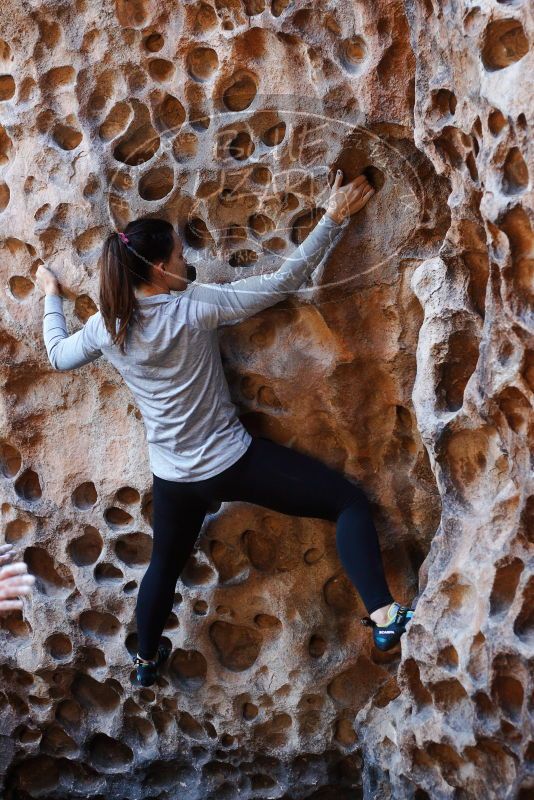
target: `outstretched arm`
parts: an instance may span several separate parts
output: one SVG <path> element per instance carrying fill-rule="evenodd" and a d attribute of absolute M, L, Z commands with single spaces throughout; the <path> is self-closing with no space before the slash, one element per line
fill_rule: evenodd
<path fill-rule="evenodd" d="M 63 309 L 63 297 L 58 294 L 51 293 L 45 295 L 44 304 L 43 329 L 43 336 L 45 345 L 50 362 L 55 369 L 61 371 L 71 370 L 91 362 L 101 356 L 102 352 L 98 345 L 95 325 L 97 321 L 98 313 L 91 316 L 80 330 L 69 336 Z"/>
<path fill-rule="evenodd" d="M 281 266 L 276 272 L 249 277 L 223 284 L 208 284 L 192 283 L 184 293 L 183 302 L 189 323 L 198 328 L 208 329 L 241 321 L 278 302 L 300 286 L 322 260 L 326 252 L 341 231 L 348 223 L 348 218 L 340 223 L 325 213 L 305 240 L 286 258 Z"/>
<path fill-rule="evenodd" d="M 50 362 L 55 369 L 62 371 L 73 369 L 93 361 L 103 354 L 99 345 L 96 325 L 99 313 L 92 315 L 83 327 L 69 337 L 63 310 L 63 298 L 60 293 L 60 286 L 53 272 L 41 264 L 36 271 L 36 283 L 44 291 L 43 336 L 45 345 Z"/>
<path fill-rule="evenodd" d="M 290 255 L 276 272 L 265 275 L 254 276 L 224 284 L 191 284 L 185 292 L 182 301 L 189 323 L 197 328 L 210 329 L 223 325 L 238 322 L 278 302 L 300 286 L 322 260 L 328 248 L 348 223 L 350 216 L 364 206 L 374 191 L 363 174 L 345 186 L 341 187 L 342 173 L 338 170 L 325 213 L 309 235 Z"/>

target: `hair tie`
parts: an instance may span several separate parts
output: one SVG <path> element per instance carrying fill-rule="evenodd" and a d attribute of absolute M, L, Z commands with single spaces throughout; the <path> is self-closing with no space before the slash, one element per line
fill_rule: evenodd
<path fill-rule="evenodd" d="M 129 240 L 126 235 L 122 232 L 118 232 L 118 234 L 122 241 L 126 244 L 130 241 Z"/>

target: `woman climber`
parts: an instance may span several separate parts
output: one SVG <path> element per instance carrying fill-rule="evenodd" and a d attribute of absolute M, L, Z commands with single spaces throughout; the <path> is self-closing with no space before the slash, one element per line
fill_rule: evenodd
<path fill-rule="evenodd" d="M 143 217 L 129 222 L 124 231 L 111 233 L 104 242 L 100 266 L 99 309 L 78 332 L 68 336 L 58 281 L 52 272 L 41 264 L 35 276 L 45 294 L 43 334 L 49 360 L 56 370 L 71 370 L 103 356 L 119 371 L 136 399 L 145 426 L 153 488 L 153 544 L 150 562 L 139 587 L 136 608 L 137 633 L 136 683 L 151 686 L 171 650 L 160 638 L 173 605 L 176 583 L 194 546 L 208 509 L 223 501 L 246 501 L 288 515 L 325 519 L 336 522 L 336 546 L 342 565 L 357 589 L 369 614 L 362 622 L 372 627 L 375 645 L 385 651 L 397 644 L 414 611 L 394 600 L 386 582 L 377 535 L 366 493 L 346 476 L 310 456 L 260 436 L 251 436 L 240 421 L 224 374 L 218 344 L 217 327 L 239 322 L 285 298 L 307 279 L 350 218 L 366 204 L 375 191 L 362 174 L 342 187 L 342 172 L 337 171 L 325 212 L 310 234 L 273 273 L 252 276 L 224 284 L 204 284 L 188 281 L 181 238 L 166 219 Z"/>

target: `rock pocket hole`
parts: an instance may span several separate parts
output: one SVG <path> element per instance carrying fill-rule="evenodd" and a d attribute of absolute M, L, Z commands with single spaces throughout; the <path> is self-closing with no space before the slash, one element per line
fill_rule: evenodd
<path fill-rule="evenodd" d="M 176 131 L 182 126 L 186 119 L 186 110 L 180 101 L 174 96 L 167 94 L 162 101 L 156 108 L 154 114 L 157 127 L 162 131 Z"/>
<path fill-rule="evenodd" d="M 459 657 L 456 648 L 452 645 L 448 645 L 441 649 L 438 655 L 437 663 L 446 669 L 455 670 L 458 668 L 459 662 Z"/>
<path fill-rule="evenodd" d="M 507 124 L 507 119 L 500 110 L 494 109 L 488 116 L 488 127 L 493 136 L 498 136 L 503 129 Z"/>
<path fill-rule="evenodd" d="M 2 125 L 0 125 L 0 166 L 3 166 L 9 162 L 12 152 L 13 147 L 11 139 Z"/>
<path fill-rule="evenodd" d="M 261 140 L 267 147 L 274 147 L 281 143 L 284 139 L 286 134 L 286 123 L 283 121 L 280 122 L 270 127 L 261 135 Z"/>
<path fill-rule="evenodd" d="M 127 486 L 119 489 L 116 494 L 116 499 L 120 502 L 128 505 L 137 504 L 140 500 L 140 493 L 136 489 L 132 487 Z"/>
<path fill-rule="evenodd" d="M 270 184 L 272 180 L 272 174 L 269 168 L 261 165 L 256 165 L 253 169 L 250 175 L 252 181 L 260 185 L 264 185 L 265 186 Z"/>
<path fill-rule="evenodd" d="M 404 662 L 403 669 L 409 692 L 414 699 L 418 711 L 432 703 L 432 695 L 422 682 L 420 675 L 419 666 L 413 658 L 409 658 Z"/>
<path fill-rule="evenodd" d="M 228 110 L 233 111 L 240 111 L 250 106 L 256 96 L 257 90 L 256 80 L 251 75 L 243 72 L 239 72 L 233 75 L 231 85 L 223 92 L 223 101 Z"/>
<path fill-rule="evenodd" d="M 497 402 L 500 409 L 504 415 L 509 426 L 518 436 L 523 436 L 528 437 L 528 429 L 531 416 L 531 405 L 523 393 L 519 391 L 516 387 L 508 386 L 497 396 Z"/>
<path fill-rule="evenodd" d="M 484 67 L 489 71 L 499 70 L 505 68 L 518 61 L 526 55 L 529 49 L 528 39 L 519 20 L 512 18 L 491 21 L 484 32 L 481 56 Z"/>
<path fill-rule="evenodd" d="M 229 257 L 229 266 L 236 268 L 236 267 L 249 266 L 255 263 L 258 259 L 258 255 L 255 251 L 248 249 L 243 249 L 236 251 Z"/>
<path fill-rule="evenodd" d="M 237 160 L 245 160 L 251 156 L 255 150 L 255 146 L 249 134 L 244 131 L 240 131 L 232 140 L 229 145 L 228 151 L 231 157 Z"/>
<path fill-rule="evenodd" d="M 148 110 L 142 103 L 131 101 L 134 108 L 134 118 L 123 136 L 116 145 L 113 151 L 113 155 L 116 160 L 131 166 L 135 166 L 146 162 L 152 158 L 159 148 L 160 144 L 160 138 L 151 123 Z"/>
<path fill-rule="evenodd" d="M 310 639 L 308 645 L 308 652 L 312 658 L 319 658 L 323 656 L 327 648 L 327 644 L 323 637 L 317 635 L 313 635 Z"/>
<path fill-rule="evenodd" d="M 6 209 L 9 204 L 10 200 L 10 189 L 7 183 L 3 182 L 0 182 L 0 214 Z"/>
<path fill-rule="evenodd" d="M 103 562 L 97 565 L 94 570 L 94 577 L 98 584 L 112 584 L 119 583 L 123 580 L 124 576 L 123 572 L 111 563 Z"/>
<path fill-rule="evenodd" d="M 179 162 L 183 162 L 195 157 L 198 150 L 198 138 L 194 132 L 185 132 L 180 134 L 174 139 L 172 147 L 174 159 Z"/>
<path fill-rule="evenodd" d="M 153 505 L 152 494 L 153 493 L 149 492 L 143 501 L 141 509 L 142 518 L 147 522 L 150 527 L 153 527 Z"/>
<path fill-rule="evenodd" d="M 83 137 L 83 133 L 79 130 L 71 125 L 62 123 L 57 123 L 53 129 L 52 133 L 52 137 L 55 143 L 63 150 L 70 151 L 78 147 Z"/>
<path fill-rule="evenodd" d="M 90 317 L 98 310 L 96 305 L 90 296 L 84 294 L 77 296 L 74 305 L 74 310 L 75 314 L 80 321 L 85 324 Z"/>
<path fill-rule="evenodd" d="M 13 543 L 17 542 L 26 536 L 29 532 L 31 528 L 30 524 L 27 520 L 15 519 L 8 522 L 5 528 L 5 539 L 6 543 Z"/>
<path fill-rule="evenodd" d="M 115 0 L 116 14 L 120 24 L 126 28 L 142 28 L 149 24 L 149 8 L 150 10 L 149 0 Z"/>
<path fill-rule="evenodd" d="M 269 239 L 264 242 L 262 248 L 264 252 L 277 254 L 282 252 L 286 249 L 287 245 L 286 241 L 281 237 L 276 236 Z"/>
<path fill-rule="evenodd" d="M 144 45 L 146 49 L 150 52 L 157 52 L 161 50 L 164 44 L 164 37 L 159 33 L 155 32 L 146 37 L 144 41 Z"/>
<path fill-rule="evenodd" d="M 133 752 L 130 747 L 119 741 L 110 737 L 103 733 L 98 733 L 93 738 L 89 744 L 89 759 L 92 765 L 98 769 L 106 773 L 121 773 L 130 766 L 133 761 Z"/>
<path fill-rule="evenodd" d="M 57 633 L 59 634 L 54 634 L 46 639 L 45 646 L 52 657 L 56 660 L 60 661 L 68 659 L 72 653 L 73 647 L 70 639 L 66 634 Z"/>
<path fill-rule="evenodd" d="M 22 464 L 22 458 L 20 452 L 13 446 L 5 442 L 0 445 L 0 472 L 7 478 L 14 478 L 20 469 Z"/>
<path fill-rule="evenodd" d="M 527 188 L 529 180 L 529 175 L 527 165 L 518 147 L 513 147 L 507 154 L 503 167 L 502 189 L 505 194 L 510 195 L 521 193 Z"/>
<path fill-rule="evenodd" d="M 218 66 L 218 57 L 216 51 L 209 47 L 197 47 L 188 53 L 186 60 L 187 70 L 189 74 L 193 79 L 203 82 L 209 80 L 217 70 Z"/>
<path fill-rule="evenodd" d="M 259 631 L 248 627 L 221 621 L 215 621 L 209 629 L 209 636 L 216 649 L 220 664 L 233 671 L 243 671 L 252 667 L 257 660 L 260 652 L 263 639 Z"/>
<path fill-rule="evenodd" d="M 56 565 L 51 555 L 44 549 L 40 547 L 30 547 L 25 550 L 24 559 L 28 566 L 28 571 L 36 577 L 39 590 L 47 596 L 64 595 L 75 585 L 72 576 L 65 565 Z"/>
<path fill-rule="evenodd" d="M 23 276 L 12 276 L 9 281 L 9 287 L 12 294 L 18 301 L 23 301 L 30 295 L 34 288 L 33 282 L 29 279 Z M 0 187 L 0 196 L 1 194 L 1 185 Z M 0 208 L 0 212 L 4 209 Z"/>
<path fill-rule="evenodd" d="M 494 700 L 499 706 L 504 714 L 513 721 L 518 721 L 521 715 L 524 697 L 524 691 L 521 682 L 511 675 L 497 675 L 494 679 L 492 685 L 492 696 Z"/>
<path fill-rule="evenodd" d="M 382 171 L 373 165 L 365 166 L 361 172 L 366 178 L 369 183 L 374 189 L 376 193 L 380 191 L 384 185 L 385 181 L 385 177 Z"/>
<path fill-rule="evenodd" d="M 350 73 L 355 74 L 361 71 L 362 65 L 366 58 L 368 50 L 365 40 L 360 36 L 355 36 L 343 41 L 341 47 L 341 62 L 345 70 Z"/>
<path fill-rule="evenodd" d="M 122 133 L 127 128 L 132 116 L 132 110 L 130 106 L 127 102 L 118 102 L 111 110 L 102 124 L 99 129 L 99 136 L 105 142 L 110 141 Z"/>
<path fill-rule="evenodd" d="M 80 627 L 85 634 L 95 639 L 102 640 L 113 638 L 119 634 L 122 628 L 120 621 L 112 614 L 105 612 L 100 612 L 93 610 L 88 610 L 81 613 L 79 619 Z"/>
<path fill-rule="evenodd" d="M 85 530 L 85 534 L 69 543 L 67 551 L 74 563 L 78 566 L 86 566 L 95 563 L 99 557 L 103 547 L 103 540 L 98 530 L 92 526 L 88 526 Z"/>
<path fill-rule="evenodd" d="M 136 532 L 119 537 L 115 544 L 115 551 L 118 558 L 124 563 L 131 567 L 140 567 L 149 563 L 152 550 L 152 538 L 147 534 L 140 532 Z"/>
<path fill-rule="evenodd" d="M 294 193 L 288 192 L 280 195 L 281 209 L 283 211 L 292 211 L 298 208 L 299 204 L 299 199 Z"/>
<path fill-rule="evenodd" d="M 534 238 L 529 217 L 524 208 L 517 204 L 502 217 L 500 228 L 505 232 L 509 240 L 512 264 L 503 272 L 510 285 L 509 301 L 518 315 L 528 317 L 531 313 L 530 305 L 534 302 L 534 263 L 532 257 L 532 251 L 534 244 Z"/>
<path fill-rule="evenodd" d="M 175 71 L 175 67 L 173 63 L 165 59 L 156 58 L 151 60 L 148 66 L 148 70 L 151 77 L 158 82 L 168 82 L 174 75 Z"/>
<path fill-rule="evenodd" d="M 526 643 L 531 644 L 534 638 L 534 578 L 531 578 L 528 583 L 524 591 L 522 606 L 520 611 L 514 623 L 514 632 L 520 639 Z"/>
<path fill-rule="evenodd" d="M 73 505 L 80 510 L 88 510 L 94 506 L 98 498 L 95 486 L 93 482 L 89 481 L 81 484 L 72 493 L 71 498 Z"/>
<path fill-rule="evenodd" d="M 447 89 L 441 88 L 441 89 L 433 91 L 431 96 L 432 112 L 437 121 L 454 116 L 457 105 L 457 99 L 454 93 Z"/>
<path fill-rule="evenodd" d="M 271 13 L 274 17 L 278 17 L 291 5 L 291 0 L 271 0 Z"/>
<path fill-rule="evenodd" d="M 36 502 L 42 497 L 42 491 L 38 475 L 34 470 L 27 468 L 15 482 L 14 487 L 17 494 L 20 498 L 29 502 Z"/>
<path fill-rule="evenodd" d="M 187 222 L 184 231 L 184 236 L 186 241 L 189 246 L 197 250 L 206 248 L 213 241 L 205 222 L 200 218 L 195 217 Z"/>
<path fill-rule="evenodd" d="M 506 611 L 513 601 L 515 594 L 524 566 L 523 562 L 519 558 L 515 558 L 508 563 L 499 563 L 497 566 L 490 598 L 490 614 L 495 615 Z"/>
<path fill-rule="evenodd" d="M 0 102 L 6 101 L 12 98 L 15 93 L 15 83 L 14 78 L 10 75 L 0 75 Z"/>
<path fill-rule="evenodd" d="M 174 183 L 174 173 L 172 169 L 168 167 L 159 167 L 151 170 L 142 177 L 139 183 L 139 194 L 144 200 L 153 201 L 159 200 L 166 196 L 172 190 Z"/>
<path fill-rule="evenodd" d="M 263 214 L 254 214 L 249 218 L 248 223 L 249 227 L 255 236 L 259 238 L 269 233 L 274 229 L 275 225 L 272 219 Z"/>
<path fill-rule="evenodd" d="M 72 695 L 79 703 L 91 713 L 97 712 L 106 714 L 114 711 L 120 706 L 120 696 L 112 687 L 105 683 L 101 683 L 90 676 L 83 674 L 79 674 L 74 680 L 71 687 Z"/>
<path fill-rule="evenodd" d="M 456 411 L 462 407 L 464 394 L 467 384 L 477 365 L 479 353 L 478 340 L 469 330 L 456 330 L 450 336 L 447 343 L 447 351 L 441 362 L 440 369 L 440 377 L 436 387 L 436 393 L 440 401 L 441 407 L 450 411 Z"/>
<path fill-rule="evenodd" d="M 185 689 L 195 690 L 201 687 L 205 683 L 207 672 L 207 661 L 200 651 L 177 649 L 174 653 L 169 664 L 169 672 L 173 680 L 180 686 Z"/>
<path fill-rule="evenodd" d="M 133 521 L 133 517 L 129 513 L 122 509 L 117 507 L 110 507 L 104 513 L 104 518 L 109 527 L 115 530 L 128 526 Z"/>

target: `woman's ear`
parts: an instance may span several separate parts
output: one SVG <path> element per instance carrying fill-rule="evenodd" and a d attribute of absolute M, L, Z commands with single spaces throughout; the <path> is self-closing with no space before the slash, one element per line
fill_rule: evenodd
<path fill-rule="evenodd" d="M 152 278 L 153 282 L 168 285 L 167 281 L 169 277 L 173 279 L 176 277 L 171 273 L 166 270 L 167 265 L 163 262 L 158 262 L 153 264 Z"/>

